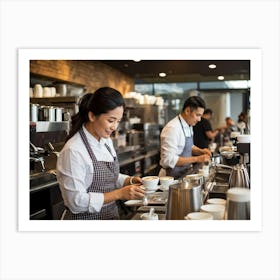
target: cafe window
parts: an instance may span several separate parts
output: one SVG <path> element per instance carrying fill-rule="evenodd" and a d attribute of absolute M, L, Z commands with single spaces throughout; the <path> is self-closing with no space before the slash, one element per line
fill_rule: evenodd
<path fill-rule="evenodd" d="M 141 93 L 141 94 L 154 95 L 154 84 L 135 84 L 135 91 Z"/>
<path fill-rule="evenodd" d="M 206 82 L 200 82 L 199 84 L 199 88 L 202 89 L 246 89 L 250 87 L 249 82 L 250 81 L 244 80 L 237 80 L 233 81 L 224 81 Z"/>

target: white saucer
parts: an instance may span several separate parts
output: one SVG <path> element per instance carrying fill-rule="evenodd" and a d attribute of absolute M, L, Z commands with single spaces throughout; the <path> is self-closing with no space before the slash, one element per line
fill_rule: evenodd
<path fill-rule="evenodd" d="M 128 206 L 132 206 L 141 204 L 142 206 L 142 200 L 129 200 L 124 203 L 124 204 Z"/>
<path fill-rule="evenodd" d="M 161 184 L 159 187 L 159 190 L 164 191 L 169 191 L 169 186 L 166 190 Z"/>
<path fill-rule="evenodd" d="M 157 188 L 156 190 L 146 191 L 145 190 L 145 194 L 151 194 L 155 192 L 156 192 Z"/>

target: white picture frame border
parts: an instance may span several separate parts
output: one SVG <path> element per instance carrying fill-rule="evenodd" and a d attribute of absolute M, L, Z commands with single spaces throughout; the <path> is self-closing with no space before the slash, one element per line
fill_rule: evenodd
<path fill-rule="evenodd" d="M 24 49 L 18 49 L 18 155 L 18 230 L 35 232 L 46 231 L 120 231 L 168 231 L 172 232 L 177 231 L 220 231 L 224 232 L 229 231 L 262 231 L 262 225 L 262 139 L 261 135 L 262 131 L 262 50 L 257 48 L 235 49 L 223 49 L 219 48 L 213 49 L 165 48 L 139 49 L 135 48 L 127 49 L 82 49 L 36 49 L 32 48 Z M 118 60 L 132 60 L 136 59 L 147 60 L 250 60 L 251 112 L 251 155 L 250 159 L 251 165 L 251 219 L 243 221 L 234 221 L 230 220 L 216 221 L 193 221 L 177 220 L 141 221 L 131 220 L 109 221 L 105 220 L 101 221 L 84 221 L 78 220 L 72 221 L 50 220 L 29 220 L 29 193 L 30 189 L 29 182 L 29 104 L 30 60 Z"/>

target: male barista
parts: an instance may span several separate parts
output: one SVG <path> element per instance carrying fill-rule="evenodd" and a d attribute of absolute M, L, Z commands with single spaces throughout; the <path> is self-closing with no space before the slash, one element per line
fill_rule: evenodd
<path fill-rule="evenodd" d="M 190 96 L 185 102 L 182 110 L 180 114 L 166 124 L 162 131 L 160 136 L 161 146 L 161 155 L 160 164 L 162 168 L 159 173 L 159 176 L 172 176 L 177 179 L 193 172 L 193 163 L 202 163 L 210 161 L 211 152 L 208 148 L 201 149 L 193 144 L 193 126 L 200 121 L 206 106 L 204 100 L 198 96 Z"/>

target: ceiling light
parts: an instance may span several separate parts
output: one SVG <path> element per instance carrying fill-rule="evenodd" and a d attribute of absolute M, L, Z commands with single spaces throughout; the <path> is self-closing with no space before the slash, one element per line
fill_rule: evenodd
<path fill-rule="evenodd" d="M 162 72 L 158 74 L 160 75 L 158 76 L 162 77 L 166 77 L 166 73 Z"/>
<path fill-rule="evenodd" d="M 218 78 L 217 76 L 218 80 L 224 80 L 224 76 L 218 76 Z"/>
<path fill-rule="evenodd" d="M 135 59 L 134 62 L 140 62 L 142 60 L 138 59 Z"/>
<path fill-rule="evenodd" d="M 211 69 L 215 69 L 216 67 L 216 65 L 215 64 L 211 64 L 207 66 Z"/>

